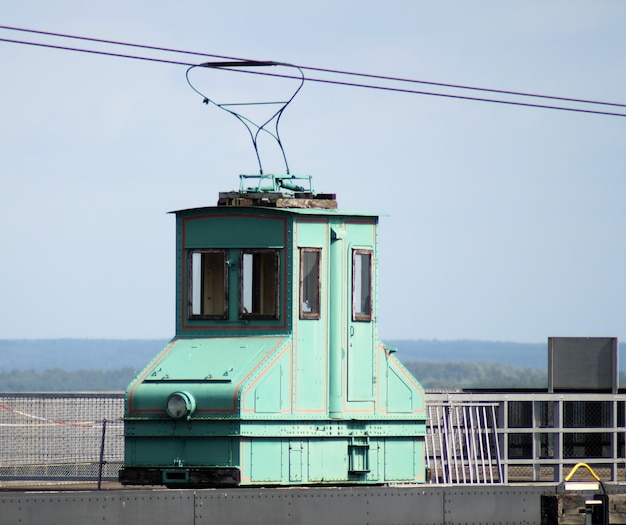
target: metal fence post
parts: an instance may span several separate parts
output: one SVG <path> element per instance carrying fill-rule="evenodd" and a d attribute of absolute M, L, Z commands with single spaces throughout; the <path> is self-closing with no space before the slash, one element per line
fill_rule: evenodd
<path fill-rule="evenodd" d="M 100 451 L 99 468 L 97 490 L 101 490 L 101 485 L 103 473 L 104 463 L 105 465 L 104 455 L 105 443 L 106 429 L 106 425 L 107 421 L 105 417 L 102 422 L 102 431 Z"/>

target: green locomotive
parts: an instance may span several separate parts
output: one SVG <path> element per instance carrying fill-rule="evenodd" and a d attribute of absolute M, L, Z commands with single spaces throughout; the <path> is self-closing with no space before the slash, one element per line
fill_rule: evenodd
<path fill-rule="evenodd" d="M 339 211 L 333 194 L 317 194 L 299 185 L 298 176 L 260 176 L 251 189 L 249 177 L 242 176 L 239 192 L 222 193 L 217 206 L 176 211 L 176 336 L 127 388 L 125 406 L 125 463 L 119 477 L 122 484 L 182 486 L 335 484 L 375 484 L 425 481 L 425 404 L 423 388 L 377 338 L 377 215 Z"/>

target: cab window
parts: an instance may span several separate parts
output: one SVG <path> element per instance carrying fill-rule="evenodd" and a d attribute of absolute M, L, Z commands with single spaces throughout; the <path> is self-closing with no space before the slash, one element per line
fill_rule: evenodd
<path fill-rule="evenodd" d="M 353 320 L 358 321 L 371 321 L 372 317 L 372 250 L 353 250 L 352 281 L 352 304 Z"/>
<path fill-rule="evenodd" d="M 190 275 L 189 317 L 200 319 L 226 319 L 228 315 L 228 283 L 226 267 L 227 253 L 223 250 L 197 250 L 190 253 L 189 263 L 190 267 L 189 275 Z"/>
<path fill-rule="evenodd" d="M 320 279 L 321 249 L 317 248 L 300 248 L 300 318 L 307 319 L 320 319 Z"/>
<path fill-rule="evenodd" d="M 239 318 L 244 319 L 278 319 L 279 291 L 279 250 L 242 250 L 240 257 L 240 283 L 239 306 Z"/>

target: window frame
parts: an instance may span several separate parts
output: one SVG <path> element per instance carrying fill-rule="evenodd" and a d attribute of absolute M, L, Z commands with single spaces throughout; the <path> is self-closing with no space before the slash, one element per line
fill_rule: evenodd
<path fill-rule="evenodd" d="M 187 262 L 189 275 L 187 281 L 188 290 L 187 291 L 187 318 L 191 320 L 225 320 L 229 318 L 229 265 L 228 263 L 229 253 L 227 249 L 194 249 L 187 250 Z M 194 314 L 194 297 L 195 293 L 194 286 L 194 254 L 222 254 L 223 258 L 223 281 L 222 285 L 224 306 L 224 310 L 222 314 L 208 314 L 204 313 Z M 205 282 L 203 269 L 202 256 L 200 266 L 200 302 L 202 308 L 202 297 L 204 294 Z"/>
<path fill-rule="evenodd" d="M 281 249 L 262 248 L 260 249 L 249 248 L 243 248 L 239 250 L 239 285 L 238 308 L 239 320 L 274 319 L 280 319 L 280 289 Z M 244 298 L 246 282 L 246 278 L 244 270 L 244 257 L 249 254 L 253 255 L 260 254 L 274 254 L 274 270 L 272 274 L 274 282 L 273 292 L 274 312 L 270 313 L 258 313 L 245 311 Z"/>
<path fill-rule="evenodd" d="M 320 319 L 321 315 L 321 276 L 322 254 L 322 248 L 302 247 L 299 249 L 300 263 L 299 286 L 299 315 L 300 319 Z M 313 253 L 317 254 L 317 280 L 315 288 L 316 292 L 316 299 L 317 307 L 316 311 L 312 311 L 308 312 L 304 310 L 304 301 L 307 291 L 305 288 L 305 254 L 308 254 Z"/>
<path fill-rule="evenodd" d="M 359 249 L 352 249 L 352 321 L 369 322 L 373 320 L 373 296 L 374 264 L 374 259 L 373 250 L 369 249 Z M 362 294 L 366 289 L 359 284 L 361 295 L 361 299 L 359 309 L 357 309 L 357 262 L 357 257 L 361 257 L 367 255 L 369 259 L 369 292 L 368 311 L 365 312 L 360 309 L 363 303 Z M 362 277 L 362 268 L 358 275 Z"/>

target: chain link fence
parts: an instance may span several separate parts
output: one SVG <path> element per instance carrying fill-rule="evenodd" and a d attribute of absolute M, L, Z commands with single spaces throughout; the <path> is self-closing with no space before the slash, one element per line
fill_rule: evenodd
<path fill-rule="evenodd" d="M 115 480 L 123 461 L 124 448 L 123 435 L 123 415 L 124 393 L 46 393 L 28 394 L 0 394 L 0 482 L 31 479 L 44 480 L 71 480 L 76 481 Z"/>

